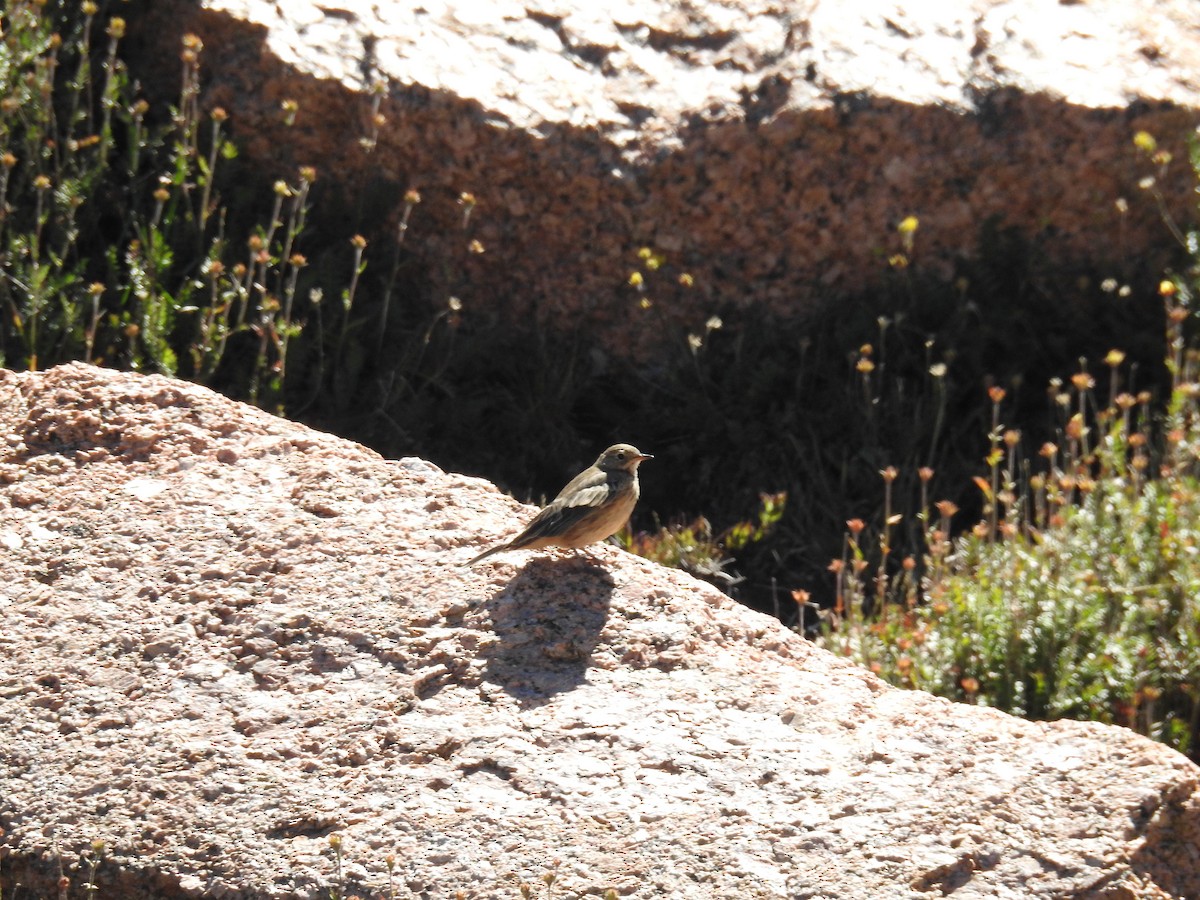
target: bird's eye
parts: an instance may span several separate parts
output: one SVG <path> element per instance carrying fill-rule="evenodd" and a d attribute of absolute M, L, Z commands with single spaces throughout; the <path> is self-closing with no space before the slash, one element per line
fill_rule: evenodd
<path fill-rule="evenodd" d="M 622 451 L 618 453 L 618 458 L 622 460 L 624 460 L 626 455 L 623 450 Z"/>

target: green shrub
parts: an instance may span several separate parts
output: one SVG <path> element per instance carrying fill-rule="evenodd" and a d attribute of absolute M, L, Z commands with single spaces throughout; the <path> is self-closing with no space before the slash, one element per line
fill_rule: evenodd
<path fill-rule="evenodd" d="M 1149 391 L 1134 396 L 1120 388 L 1121 353 L 1108 354 L 1108 400 L 1099 399 L 1095 378 L 1085 370 L 1051 385 L 1052 400 L 1060 412 L 1060 441 L 1041 446 L 1038 466 L 1020 456 L 1021 436 L 999 422 L 1004 392 L 993 388 L 988 476 L 975 479 L 984 499 L 982 520 L 959 539 L 949 538 L 955 504 L 943 502 L 920 512 L 927 542 L 923 581 L 889 579 L 886 569 L 870 570 L 860 539 L 862 523 L 852 522 L 846 536 L 846 555 L 834 565 L 839 577 L 838 603 L 826 616 L 821 643 L 864 664 L 892 683 L 1037 719 L 1076 718 L 1123 724 L 1200 759 L 1200 353 L 1185 349 L 1184 325 L 1192 315 L 1192 298 L 1185 281 L 1164 281 L 1160 287 L 1168 325 L 1170 395 L 1165 409 L 1156 418 Z"/>

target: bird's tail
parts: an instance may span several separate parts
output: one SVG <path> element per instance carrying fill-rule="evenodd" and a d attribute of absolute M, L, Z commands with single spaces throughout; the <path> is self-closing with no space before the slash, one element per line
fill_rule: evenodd
<path fill-rule="evenodd" d="M 486 558 L 510 548 L 507 544 L 502 544 L 484 551 L 466 562 L 460 563 L 460 566 L 467 567 L 472 566 Z"/>

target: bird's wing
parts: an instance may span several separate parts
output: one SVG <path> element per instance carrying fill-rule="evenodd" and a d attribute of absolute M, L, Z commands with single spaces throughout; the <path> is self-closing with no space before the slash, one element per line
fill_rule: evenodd
<path fill-rule="evenodd" d="M 573 506 L 577 505 L 594 506 L 602 503 L 609 489 L 609 478 L 607 474 L 595 467 L 591 467 L 573 478 L 560 492 L 551 504 L 562 503 Z M 603 493 L 597 498 L 593 495 L 596 489 L 600 489 Z"/>
<path fill-rule="evenodd" d="M 614 487 L 605 478 L 597 483 L 584 486 L 579 486 L 569 495 L 560 495 L 550 506 L 561 505 L 562 509 L 578 508 L 585 509 L 598 507 L 604 504 L 612 494 Z"/>
<path fill-rule="evenodd" d="M 554 501 L 539 512 L 520 535 L 511 542 L 510 549 L 519 549 L 542 539 L 558 537 L 569 531 L 581 520 L 585 518 L 596 508 L 604 504 L 610 495 L 612 489 L 605 478 L 601 483 L 580 488 L 569 494 L 565 491 Z"/>

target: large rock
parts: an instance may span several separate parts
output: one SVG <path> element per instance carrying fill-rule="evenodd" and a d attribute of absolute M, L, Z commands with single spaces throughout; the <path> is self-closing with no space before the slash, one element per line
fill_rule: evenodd
<path fill-rule="evenodd" d="M 1200 895 L 1200 770 L 1180 755 L 1120 728 L 1070 722 L 1034 723 L 893 688 L 702 584 L 605 545 L 588 553 L 514 553 L 472 570 L 458 565 L 486 542 L 512 532 L 529 512 L 482 481 L 448 474 L 417 458 L 388 462 L 359 446 L 285 422 L 182 382 L 69 365 L 44 373 L 0 376 L 0 617 L 0 888 L 5 898 L 57 896 L 60 867 L 80 897 L 91 845 L 104 842 L 95 877 L 102 898 L 389 896 L 389 857 L 398 897 L 518 897 L 520 885 L 555 873 L 554 897 L 600 896 L 611 887 L 621 898 L 954 897 L 1194 898 Z M 329 838 L 343 841 L 339 876 Z"/>
<path fill-rule="evenodd" d="M 132 22 L 136 66 L 152 87 L 174 77 L 179 36 L 192 31 L 204 38 L 205 106 L 222 105 L 252 167 L 293 176 L 297 165 L 314 164 L 330 191 L 366 215 L 399 217 L 404 189 L 419 188 L 425 200 L 413 215 L 406 246 L 426 259 L 435 304 L 456 293 L 474 317 L 535 315 L 556 327 L 582 325 L 621 352 L 644 350 L 685 327 L 698 331 L 711 313 L 755 306 L 783 316 L 812 312 L 821 301 L 879 287 L 902 243 L 894 228 L 907 215 L 920 217 L 913 258 L 924 270 L 950 276 L 956 260 L 975 255 L 985 223 L 1012 228 L 1064 273 L 1084 269 L 1119 278 L 1159 270 L 1175 248 L 1157 208 L 1137 183 L 1153 173 L 1177 219 L 1190 217 L 1192 179 L 1182 146 L 1195 124 L 1200 67 L 1200 29 L 1191 0 L 976 0 L 970 4 L 745 0 L 681 5 L 667 0 L 422 3 L 288 0 L 156 0 Z M 646 286 L 658 312 L 647 313 L 627 283 L 642 244 L 664 251 L 668 264 Z M 1154 133 L 1174 157 L 1161 171 L 1131 145 L 1140 128 Z M 479 201 L 465 231 L 457 198 L 465 190 Z M 300 104 L 292 126 L 280 108 L 286 99 Z M 695 275 L 694 288 L 678 285 L 681 271 Z M 470 239 L 479 239 L 486 253 L 467 252 Z"/>

